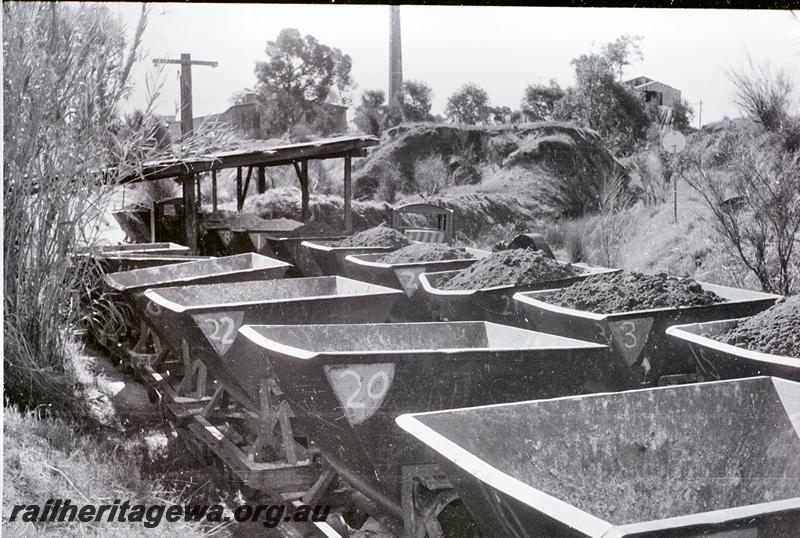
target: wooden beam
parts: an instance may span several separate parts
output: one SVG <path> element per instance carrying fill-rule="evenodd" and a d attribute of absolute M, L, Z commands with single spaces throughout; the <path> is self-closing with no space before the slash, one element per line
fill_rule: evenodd
<path fill-rule="evenodd" d="M 308 161 L 301 161 L 301 173 L 302 177 L 301 182 L 301 220 L 304 222 L 308 222 L 309 216 L 309 189 L 308 166 Z"/>
<path fill-rule="evenodd" d="M 150 242 L 155 243 L 157 239 L 156 223 L 157 223 L 156 213 L 156 209 L 157 205 L 156 201 L 152 201 L 150 205 Z"/>
<path fill-rule="evenodd" d="M 189 175 L 180 177 L 183 189 L 184 230 L 186 238 L 186 246 L 188 246 L 193 254 L 197 253 L 198 247 L 197 210 L 195 194 L 195 180 L 194 176 Z"/>
<path fill-rule="evenodd" d="M 213 211 L 217 212 L 218 206 L 218 195 L 217 176 L 217 172 L 215 169 L 212 173 L 212 203 Z"/>

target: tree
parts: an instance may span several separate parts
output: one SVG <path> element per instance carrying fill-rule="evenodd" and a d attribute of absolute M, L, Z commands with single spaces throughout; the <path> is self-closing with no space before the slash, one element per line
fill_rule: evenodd
<path fill-rule="evenodd" d="M 566 91 L 564 97 L 555 103 L 553 115 L 554 119 L 573 122 L 597 131 L 611 148 L 624 155 L 630 154 L 644 141 L 650 120 L 645 109 L 643 96 L 616 82 L 611 61 L 602 54 L 592 53 L 582 55 L 571 62 L 575 69 L 576 85 Z"/>
<path fill-rule="evenodd" d="M 790 294 L 795 291 L 800 270 L 795 249 L 800 235 L 800 136 L 800 130 L 791 118 L 789 95 L 793 92 L 793 85 L 780 71 L 774 75 L 767 66 L 756 67 L 750 63 L 751 71 L 732 71 L 731 75 L 736 91 L 735 100 L 760 127 L 749 127 L 734 133 L 730 145 L 736 149 L 726 170 L 719 173 L 711 167 L 699 150 L 690 154 L 680 172 L 689 185 L 700 194 L 711 212 L 714 229 L 732 254 L 740 260 L 758 279 L 764 291 Z"/>
<path fill-rule="evenodd" d="M 775 143 L 754 144 L 752 134 L 740 144 L 731 164 L 730 174 L 721 174 L 706 165 L 701 156 L 690 155 L 687 165 L 681 175 L 693 189 L 699 193 L 712 214 L 711 222 L 715 231 L 732 254 L 740 260 L 758 279 L 763 290 L 788 295 L 795 291 L 798 267 L 794 250 L 800 233 L 800 152 L 775 151 Z"/>
<path fill-rule="evenodd" d="M 795 150 L 800 149 L 800 126 L 790 111 L 792 102 L 793 86 L 791 78 L 782 70 L 773 71 L 769 65 L 755 66 L 749 58 L 747 67 L 730 69 L 727 73 L 736 90 L 734 101 L 746 115 L 758 122 L 769 132 L 780 134 L 783 138 L 783 146 L 788 150 Z"/>
<path fill-rule="evenodd" d="M 482 88 L 474 83 L 467 83 L 460 88 L 448 98 L 445 114 L 451 122 L 470 124 L 482 123 L 487 121 L 489 117 L 490 111 L 488 95 Z"/>
<path fill-rule="evenodd" d="M 492 121 L 497 124 L 503 124 L 509 122 L 512 112 L 511 108 L 507 106 L 498 106 L 496 107 L 490 107 Z"/>
<path fill-rule="evenodd" d="M 672 106 L 672 124 L 673 128 L 683 133 L 687 133 L 689 129 L 691 121 L 694 116 L 694 111 L 686 100 L 682 100 Z"/>
<path fill-rule="evenodd" d="M 407 122 L 430 121 L 432 117 L 430 113 L 432 97 L 432 90 L 426 83 L 419 81 L 407 81 L 403 83 L 400 101 L 404 118 Z"/>
<path fill-rule="evenodd" d="M 356 110 L 355 115 L 354 122 L 363 132 L 377 136 L 381 134 L 386 114 L 385 95 L 383 91 L 379 90 L 367 90 L 362 94 L 361 103 Z"/>
<path fill-rule="evenodd" d="M 555 80 L 550 80 L 549 86 L 539 85 L 528 85 L 525 89 L 521 105 L 522 112 L 525 114 L 528 121 L 549 121 L 553 119 L 553 115 L 556 103 L 564 97 L 565 93 Z"/>
<path fill-rule="evenodd" d="M 286 131 L 293 125 L 304 121 L 309 123 L 322 122 L 323 109 L 319 105 L 325 102 L 337 102 L 348 105 L 350 91 L 354 85 L 350 74 L 352 63 L 351 58 L 339 50 L 320 43 L 311 35 L 302 36 L 298 30 L 290 28 L 281 31 L 276 40 L 267 42 L 266 53 L 269 60 L 256 63 L 255 72 L 258 81 L 256 88 L 266 122 L 273 130 Z"/>
<path fill-rule="evenodd" d="M 608 61 L 613 72 L 619 76 L 619 80 L 622 79 L 624 68 L 632 63 L 634 59 L 640 60 L 644 58 L 638 43 L 644 38 L 638 35 L 632 36 L 624 34 L 612 42 L 607 43 L 602 50 L 602 54 Z"/>

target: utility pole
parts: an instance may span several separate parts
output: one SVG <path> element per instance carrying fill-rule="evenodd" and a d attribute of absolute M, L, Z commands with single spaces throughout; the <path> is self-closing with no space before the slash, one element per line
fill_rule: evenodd
<path fill-rule="evenodd" d="M 701 99 L 699 102 L 698 121 L 698 129 L 702 129 L 702 106 L 703 104 Z"/>
<path fill-rule="evenodd" d="M 192 93 L 192 84 L 191 69 L 193 65 L 217 67 L 219 62 L 213 61 L 204 61 L 192 60 L 190 54 L 182 52 L 180 60 L 170 59 L 153 59 L 153 65 L 170 64 L 176 64 L 180 65 L 181 120 L 181 135 L 186 136 L 192 132 L 193 128 Z"/>
<path fill-rule="evenodd" d="M 217 67 L 219 62 L 211 61 L 193 61 L 189 53 L 182 53 L 179 60 L 171 59 L 153 59 L 153 65 L 170 64 L 180 64 L 181 121 L 181 134 L 183 138 L 188 137 L 193 130 L 192 87 L 191 69 L 193 65 Z M 184 230 L 187 245 L 193 253 L 197 253 L 198 247 L 197 205 L 198 201 L 196 187 L 199 192 L 199 184 L 196 177 L 192 174 L 179 177 L 183 188 Z"/>

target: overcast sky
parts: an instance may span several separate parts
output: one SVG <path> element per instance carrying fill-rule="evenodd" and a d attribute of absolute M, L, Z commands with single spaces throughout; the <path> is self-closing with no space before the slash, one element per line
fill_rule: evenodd
<path fill-rule="evenodd" d="M 732 88 L 725 69 L 745 64 L 748 54 L 757 62 L 769 62 L 773 67 L 787 69 L 800 84 L 800 22 L 784 11 L 682 10 L 574 8 L 403 6 L 401 10 L 404 80 L 422 80 L 434 89 L 433 113 L 442 113 L 448 96 L 461 85 L 472 80 L 487 90 L 492 104 L 518 108 L 523 90 L 528 83 L 545 83 L 554 77 L 562 86 L 573 84 L 571 59 L 625 33 L 642 35 L 643 60 L 628 68 L 626 76 L 645 75 L 680 89 L 696 111 L 701 99 L 703 124 L 740 113 L 731 100 Z M 265 58 L 264 46 L 284 28 L 293 27 L 349 54 L 353 61 L 352 76 L 357 85 L 352 98 L 356 105 L 364 89 L 388 89 L 389 6 L 206 4 L 153 4 L 151 18 L 143 43 L 148 57 L 135 74 L 136 87 L 128 106 L 141 108 L 146 100 L 146 81 L 156 75 L 163 83 L 157 109 L 164 114 L 176 113 L 179 101 L 178 66 L 168 66 L 159 76 L 150 59 L 163 57 L 174 58 L 187 51 L 194 59 L 219 61 L 219 68 L 197 67 L 193 69 L 194 116 L 225 111 L 234 92 L 255 85 L 254 63 Z M 140 4 L 112 4 L 130 32 L 136 25 Z"/>

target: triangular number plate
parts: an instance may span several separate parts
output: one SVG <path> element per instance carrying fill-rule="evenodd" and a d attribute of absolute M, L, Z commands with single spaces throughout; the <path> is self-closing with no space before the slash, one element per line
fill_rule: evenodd
<path fill-rule="evenodd" d="M 208 341 L 217 353 L 221 356 L 225 354 L 234 342 L 243 319 L 243 311 L 202 314 L 197 314 L 192 316 L 195 322 L 200 328 Z"/>
<path fill-rule="evenodd" d="M 395 363 L 380 363 L 375 364 L 325 365 L 324 370 L 329 382 L 350 423 L 356 425 L 361 424 L 376 413 L 381 407 L 392 384 L 395 372 Z"/>

